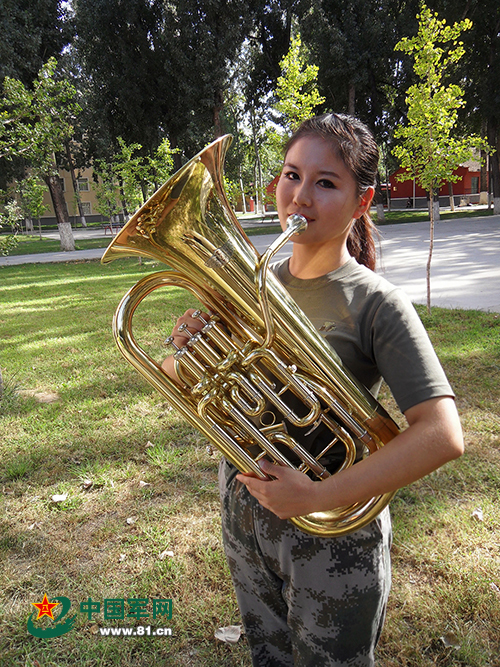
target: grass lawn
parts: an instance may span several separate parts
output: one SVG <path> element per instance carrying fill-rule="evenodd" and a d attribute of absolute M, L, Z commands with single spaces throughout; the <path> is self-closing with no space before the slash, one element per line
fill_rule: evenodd
<path fill-rule="evenodd" d="M 20 236 L 16 247 L 9 252 L 9 256 L 17 255 L 36 254 L 40 253 L 59 252 L 61 249 L 61 245 L 60 240 L 43 237 L 40 240 L 39 236 Z M 99 238 L 79 239 L 75 241 L 75 250 L 82 250 L 96 248 L 106 248 L 113 238 L 110 236 Z"/>
<path fill-rule="evenodd" d="M 213 638 L 218 627 L 240 624 L 239 616 L 221 545 L 216 473 L 219 456 L 207 450 L 207 443 L 179 418 L 119 354 L 112 339 L 111 317 L 123 293 L 142 276 L 163 267 L 131 259 L 102 266 L 96 262 L 0 267 L 0 362 L 5 386 L 0 408 L 0 667 L 141 666 L 145 665 L 212 667 L 250 665 L 245 638 L 232 646 Z M 419 310 L 454 387 L 466 436 L 467 452 L 461 459 L 398 493 L 392 505 L 395 532 L 393 586 L 386 624 L 379 647 L 379 667 L 449 665 L 473 667 L 500 667 L 500 351 L 500 315 L 469 311 L 452 311 L 435 308 L 431 317 Z M 141 305 L 135 319 L 136 338 L 159 360 L 166 354 L 161 343 L 192 298 L 177 288 L 152 295 Z M 27 632 L 27 620 L 44 595 L 68 597 L 75 625 L 67 634 L 53 638 L 37 638 Z M 173 636 L 102 637 L 101 628 L 148 626 L 171 628 Z M 153 616 L 153 600 L 172 599 L 172 615 Z M 137 608 L 150 616 L 129 616 L 134 606 L 127 600 L 148 600 Z M 124 600 L 124 619 L 113 618 L 111 610 L 119 609 Z M 391 398 L 385 393 L 382 400 L 397 417 Z M 89 600 L 100 605 L 100 612 L 89 613 Z M 42 629 L 49 627 L 46 617 L 35 624 Z"/>

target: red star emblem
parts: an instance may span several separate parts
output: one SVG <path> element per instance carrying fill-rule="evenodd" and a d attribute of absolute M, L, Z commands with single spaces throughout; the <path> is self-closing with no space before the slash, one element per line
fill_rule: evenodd
<path fill-rule="evenodd" d="M 59 604 L 59 602 L 51 603 L 49 602 L 46 593 L 41 603 L 30 603 L 38 609 L 38 615 L 36 619 L 37 620 L 43 616 L 46 615 L 53 620 L 54 620 L 52 609 Z"/>

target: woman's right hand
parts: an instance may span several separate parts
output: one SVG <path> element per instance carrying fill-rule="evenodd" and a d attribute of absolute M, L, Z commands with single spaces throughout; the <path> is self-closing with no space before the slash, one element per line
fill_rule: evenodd
<path fill-rule="evenodd" d="M 194 308 L 190 308 L 181 316 L 177 320 L 170 335 L 174 346 L 178 348 L 184 347 L 189 340 L 190 336 L 200 331 L 203 327 L 204 323 L 201 319 L 193 317 L 194 313 L 198 312 L 203 320 L 208 321 L 211 317 L 206 313 Z M 162 364 L 162 369 L 173 379 L 180 382 L 175 370 L 174 356 L 171 355 L 166 358 Z"/>

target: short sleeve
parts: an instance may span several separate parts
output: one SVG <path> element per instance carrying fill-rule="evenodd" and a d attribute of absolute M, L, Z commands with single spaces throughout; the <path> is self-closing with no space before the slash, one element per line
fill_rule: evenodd
<path fill-rule="evenodd" d="M 402 412 L 424 401 L 441 396 L 455 396 L 426 331 L 411 301 L 402 290 L 395 288 L 380 301 L 373 315 L 369 332 L 374 359 L 381 374 L 388 385 L 399 407 Z"/>

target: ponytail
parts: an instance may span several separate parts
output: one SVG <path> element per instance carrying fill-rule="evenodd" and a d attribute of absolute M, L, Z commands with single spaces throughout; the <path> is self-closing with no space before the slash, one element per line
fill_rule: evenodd
<path fill-rule="evenodd" d="M 376 228 L 367 212 L 359 218 L 355 220 L 347 240 L 347 247 L 349 254 L 355 258 L 359 264 L 362 264 L 374 272 L 376 264 L 376 249 L 374 236 L 377 232 Z"/>

